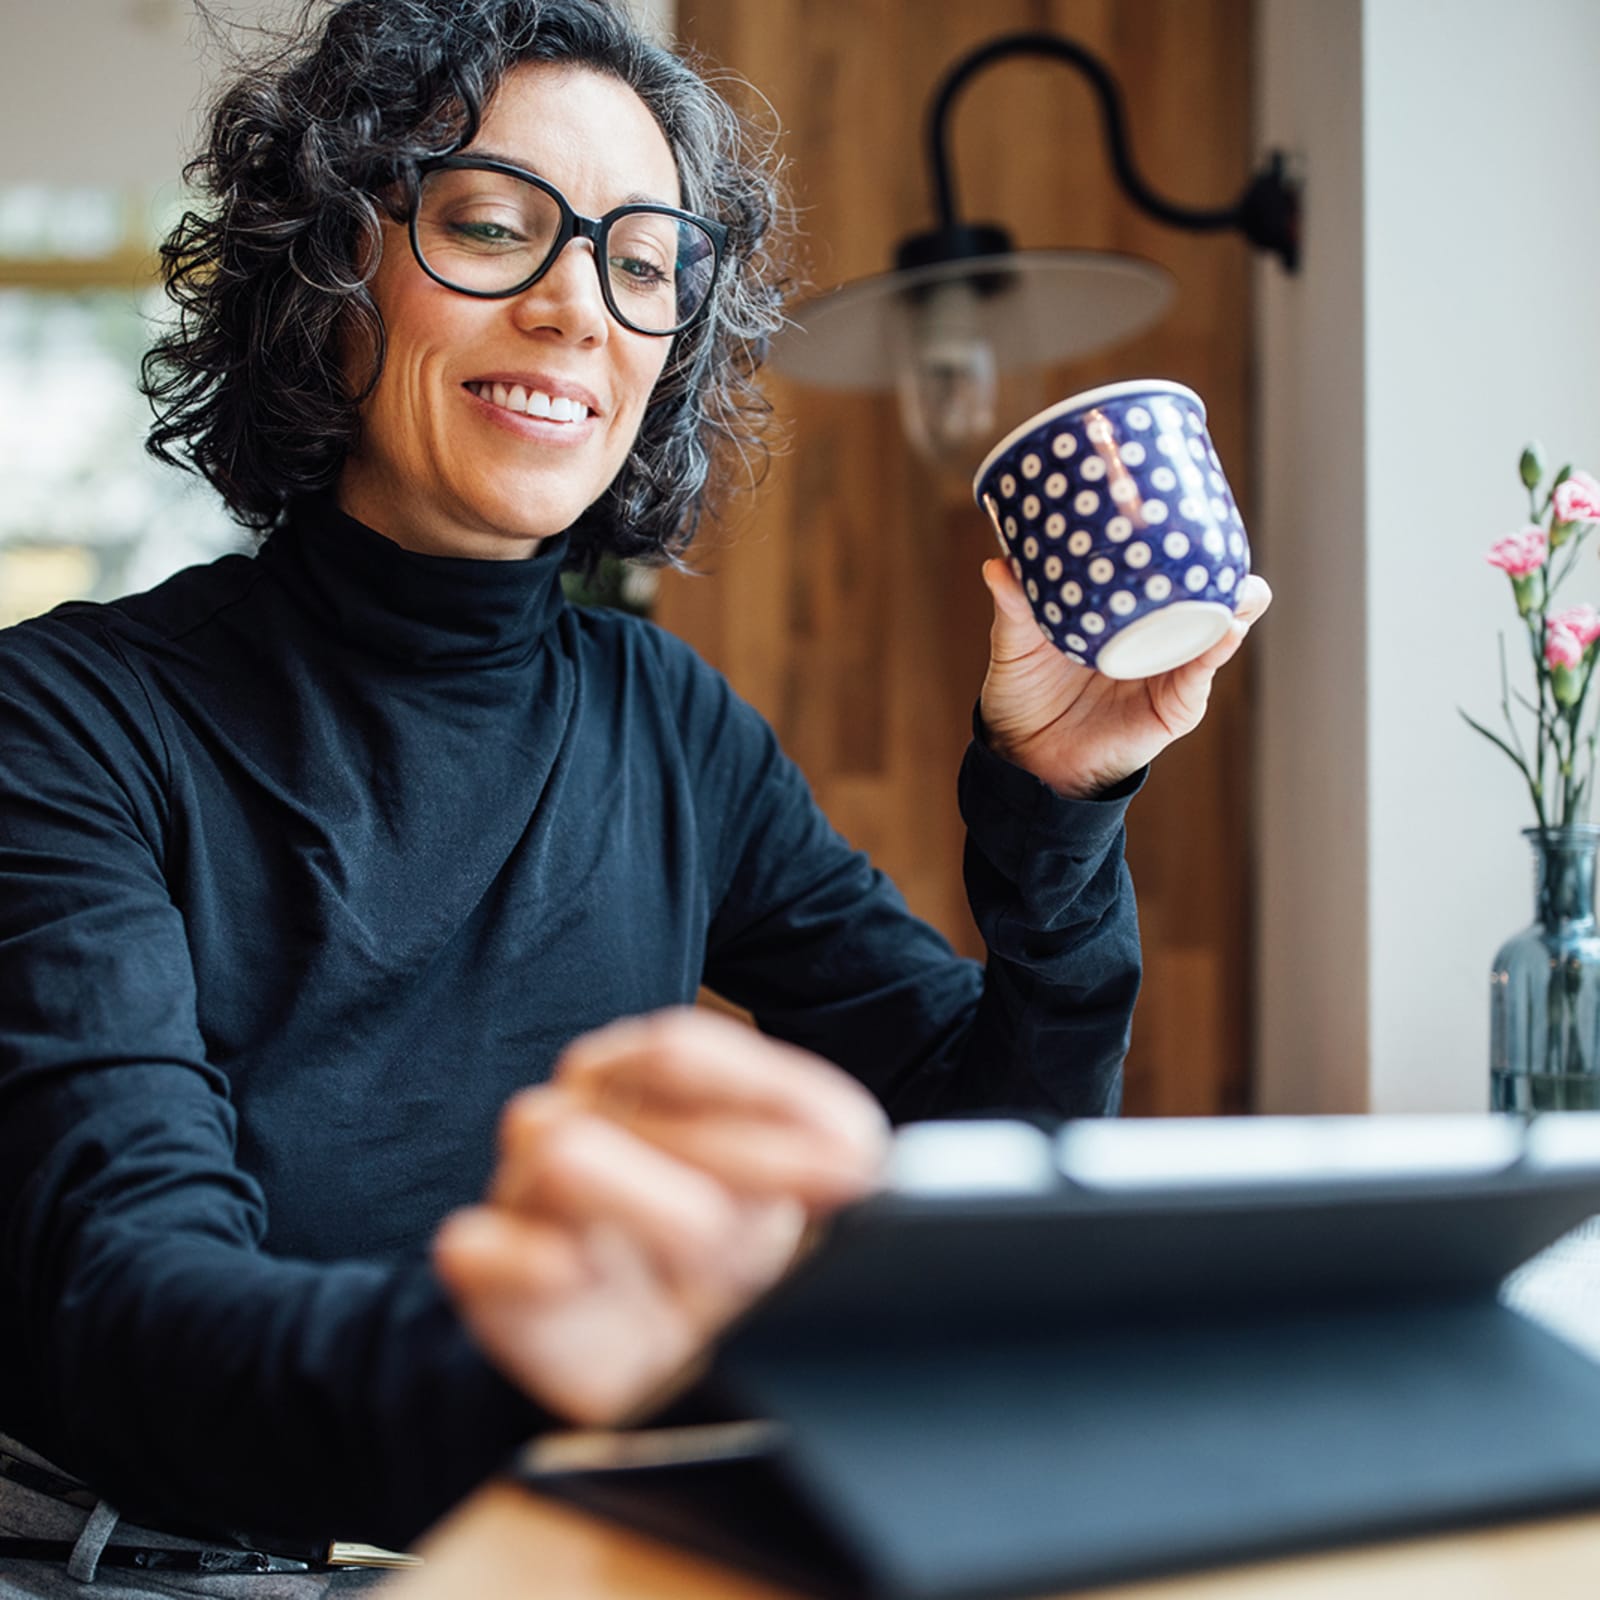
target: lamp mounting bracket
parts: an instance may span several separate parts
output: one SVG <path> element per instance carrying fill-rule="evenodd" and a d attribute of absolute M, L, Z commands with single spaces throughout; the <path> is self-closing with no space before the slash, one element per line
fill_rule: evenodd
<path fill-rule="evenodd" d="M 1129 150 L 1120 90 L 1105 65 L 1089 51 L 1064 36 L 1048 32 L 1021 32 L 999 36 L 960 59 L 943 79 L 927 121 L 927 152 L 939 226 L 936 235 L 949 234 L 952 238 L 971 225 L 960 222 L 948 149 L 949 122 L 955 101 L 973 77 L 998 60 L 1023 55 L 1055 59 L 1077 68 L 1088 80 L 1099 101 L 1113 168 L 1120 188 L 1147 214 L 1170 226 L 1190 231 L 1238 230 L 1255 246 L 1276 255 L 1289 272 L 1299 269 L 1299 187 L 1287 176 L 1283 152 L 1275 151 L 1232 206 L 1205 208 L 1177 204 L 1152 191 L 1135 167 Z"/>

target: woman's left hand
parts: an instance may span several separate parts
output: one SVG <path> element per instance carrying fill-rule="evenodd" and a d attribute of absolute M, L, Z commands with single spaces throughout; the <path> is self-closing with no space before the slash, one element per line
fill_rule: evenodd
<path fill-rule="evenodd" d="M 502 1372 L 543 1405 L 581 1426 L 614 1426 L 652 1398 L 790 1264 L 810 1222 L 877 1187 L 889 1148 L 885 1114 L 862 1086 L 826 1061 L 699 1007 L 614 1022 L 573 1042 L 562 1054 L 551 1082 L 515 1095 L 502 1116 L 498 1162 L 485 1202 L 447 1218 L 435 1238 L 434 1263 L 467 1329 Z"/>
<path fill-rule="evenodd" d="M 990 747 L 1064 796 L 1082 799 L 1106 791 L 1146 765 L 1169 744 L 1195 728 L 1204 716 L 1215 672 L 1238 650 L 1248 630 L 1270 604 L 1271 593 L 1264 579 L 1252 574 L 1240 585 L 1234 623 L 1224 638 L 1194 662 L 1145 680 L 1114 680 L 1074 663 L 1043 637 L 1022 587 L 1006 562 L 995 557 L 984 564 L 983 575 L 995 604 L 990 661 L 980 700 L 980 712 Z"/>

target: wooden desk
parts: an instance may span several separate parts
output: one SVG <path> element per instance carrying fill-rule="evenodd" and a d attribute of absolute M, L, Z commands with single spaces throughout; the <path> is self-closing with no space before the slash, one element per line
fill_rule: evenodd
<path fill-rule="evenodd" d="M 796 1600 L 792 1593 L 503 1483 L 482 1488 L 419 1546 L 427 1561 L 384 1586 L 391 1600 Z M 1072 1600 L 1437 1600 L 1594 1600 L 1600 1593 L 1600 1511 L 1382 1544 L 1372 1544 L 1078 1593 Z M 1600 1217 L 1579 1228 L 1519 1271 L 1506 1285 L 1507 1301 L 1600 1360 Z"/>
<path fill-rule="evenodd" d="M 419 1548 L 427 1563 L 396 1578 L 386 1591 L 391 1600 L 795 1600 L 785 1591 L 501 1483 L 482 1489 L 434 1531 Z M 1589 1600 L 1600 1591 L 1600 1517 L 1597 1513 L 1326 1553 L 1078 1593 L 1073 1600 L 1416 1600 Z"/>

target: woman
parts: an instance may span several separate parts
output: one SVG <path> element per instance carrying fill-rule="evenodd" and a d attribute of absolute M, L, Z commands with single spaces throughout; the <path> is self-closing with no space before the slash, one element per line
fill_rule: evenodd
<path fill-rule="evenodd" d="M 216 203 L 165 248 L 182 325 L 153 352 L 154 445 L 201 469 L 265 544 L 108 607 L 71 606 L 0 637 L 0 1428 L 0 1520 L 14 1540 L 1 1581 L 28 1595 L 89 1575 L 117 1594 L 133 1547 L 216 1568 L 242 1542 L 282 1566 L 334 1536 L 403 1545 L 530 1433 L 570 1421 L 612 1421 L 643 1405 L 790 1257 L 807 1219 L 871 1187 L 892 1118 L 983 1108 L 1114 1111 L 1139 966 L 1121 816 L 1146 762 L 1201 718 L 1210 681 L 1267 598 L 1252 582 L 1232 637 L 1196 666 L 1137 687 L 1093 679 L 1042 645 L 1015 583 L 993 562 L 993 657 L 961 783 L 973 904 L 991 950 L 987 971 L 959 959 L 827 825 L 763 722 L 681 644 L 638 621 L 566 606 L 558 571 L 607 551 L 670 560 L 692 537 L 715 444 L 739 438 L 750 402 L 741 363 L 776 319 L 766 254 L 772 190 L 725 107 L 684 64 L 641 39 L 607 0 L 347 0 L 302 44 L 222 97 L 198 171 Z M 769 1038 L 685 1007 L 703 982 L 751 1010 Z"/>

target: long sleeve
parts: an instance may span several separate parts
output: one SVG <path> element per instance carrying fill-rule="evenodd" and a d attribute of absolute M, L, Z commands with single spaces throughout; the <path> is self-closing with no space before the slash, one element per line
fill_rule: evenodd
<path fill-rule="evenodd" d="M 700 713 L 694 723 L 716 730 L 707 764 L 731 764 L 739 774 L 716 828 L 733 850 L 709 941 L 706 982 L 750 1010 L 763 1029 L 827 1055 L 871 1087 L 897 1120 L 973 1112 L 1070 1116 L 1115 1113 L 1141 970 L 1136 911 L 1123 852 L 1123 818 L 1135 781 L 1110 799 L 1066 800 L 986 748 L 977 727 L 960 771 L 959 800 L 968 831 L 964 872 L 970 901 L 989 953 L 985 967 L 960 959 L 939 932 L 910 914 L 896 888 L 827 824 L 803 778 L 754 711 L 731 698 L 718 714 Z"/>
<path fill-rule="evenodd" d="M 163 872 L 171 826 L 160 790 L 164 752 L 136 682 L 107 665 L 95 690 L 62 695 L 59 676 L 31 677 L 27 660 L 9 659 L 0 704 L 0 1130 L 0 1360 L 7 1372 L 0 1426 L 35 1443 L 147 1521 L 296 1537 L 406 1542 L 548 1419 L 493 1372 L 466 1338 L 425 1262 L 279 1260 L 261 1249 L 269 1221 L 259 1186 L 237 1165 L 237 1112 L 198 1027 L 191 952 Z"/>
<path fill-rule="evenodd" d="M 1112 1109 L 1137 978 L 1137 941 L 1121 849 L 1122 802 L 1062 802 L 976 744 L 961 774 L 972 898 L 992 951 L 987 971 L 959 958 L 829 826 L 764 721 L 683 644 L 633 619 L 573 611 L 560 597 L 558 548 L 528 564 L 422 557 L 323 507 L 275 534 L 257 559 L 228 558 L 112 607 L 77 607 L 0 634 L 0 1427 L 93 1484 L 128 1516 L 173 1528 L 406 1543 L 527 1436 L 555 1422 L 498 1376 L 466 1336 L 426 1260 L 441 1217 L 483 1193 L 504 1101 L 548 1076 L 566 1043 L 616 1017 L 690 1002 L 703 982 L 750 1007 L 763 1027 L 839 1061 L 902 1118 L 983 1109 L 1086 1113 Z"/>
<path fill-rule="evenodd" d="M 1124 852 L 1124 811 L 1144 780 L 1141 773 L 1108 796 L 1090 801 L 1067 800 L 987 748 L 975 721 L 974 735 L 962 767 L 959 799 L 968 830 L 964 866 L 969 900 L 987 949 L 984 996 L 964 1058 L 957 1106 L 1008 1105 L 1066 1115 L 1112 1114 L 1120 1108 L 1121 1076 L 1142 969 L 1135 899 Z"/>

